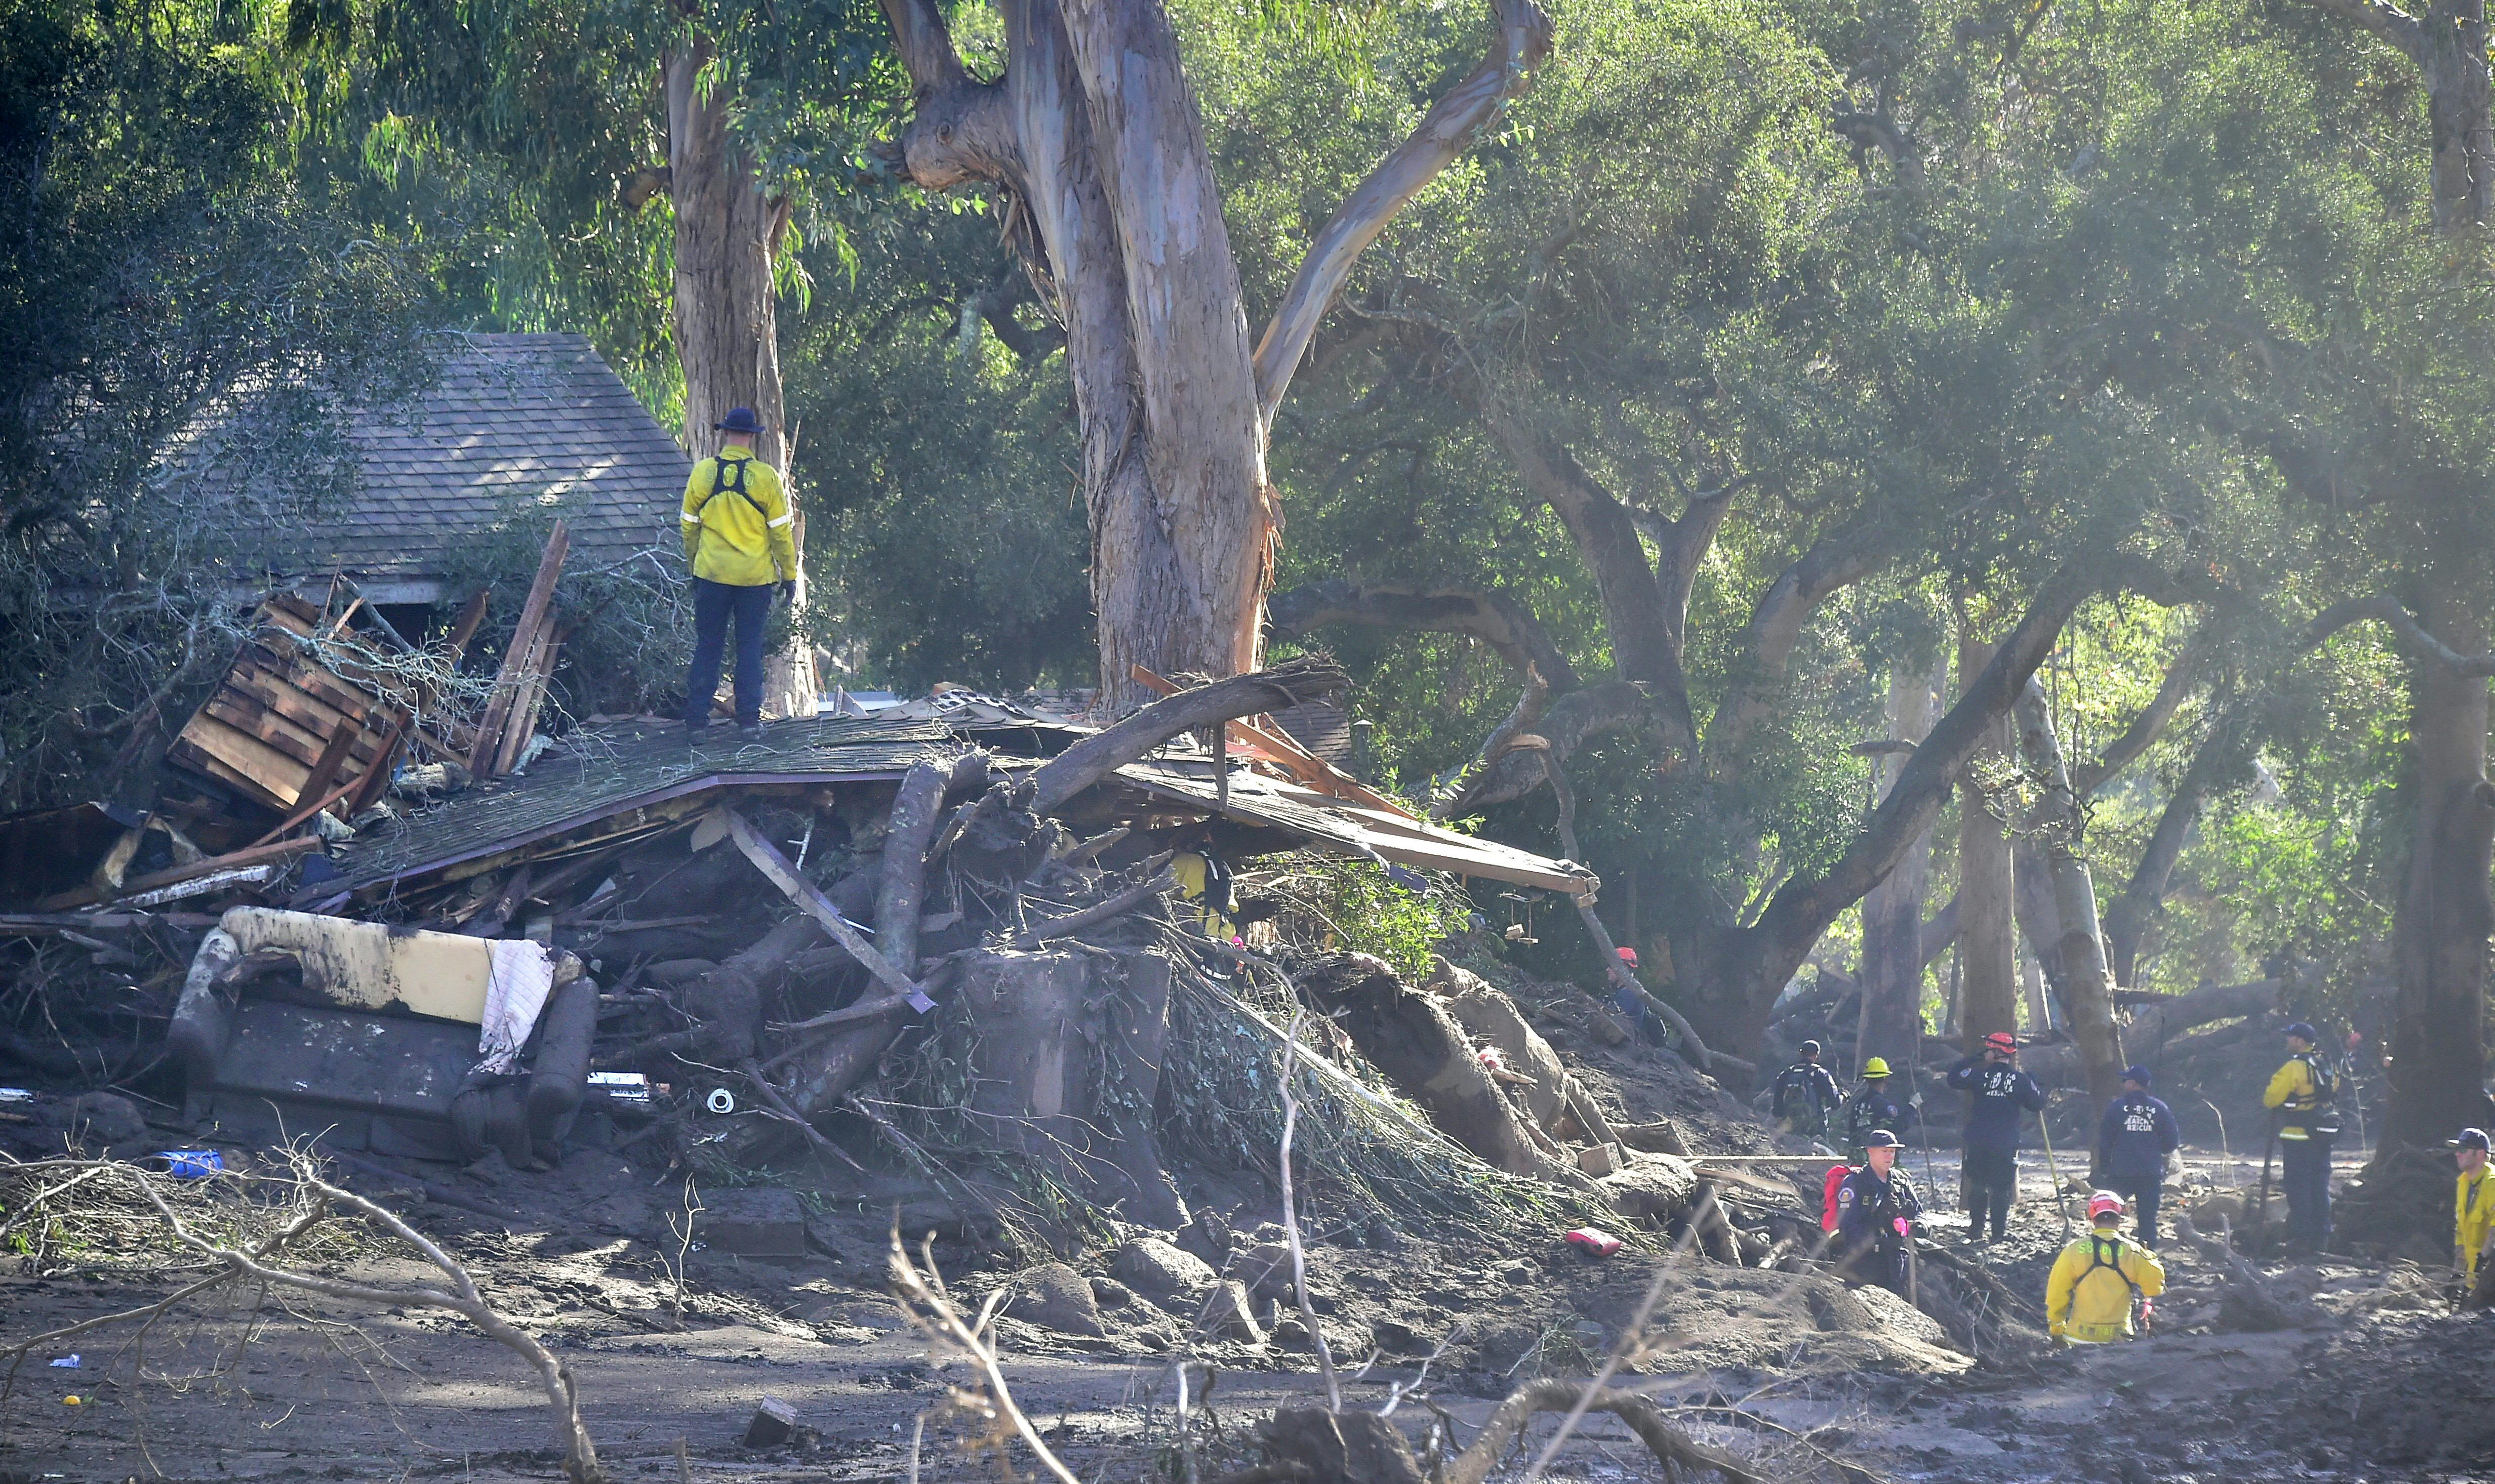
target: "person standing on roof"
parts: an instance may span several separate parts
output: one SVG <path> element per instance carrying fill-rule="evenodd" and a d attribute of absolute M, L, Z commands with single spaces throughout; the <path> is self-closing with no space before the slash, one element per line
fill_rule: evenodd
<path fill-rule="evenodd" d="M 1835 1132 L 1844 1139 L 1851 1165 L 1861 1166 L 1865 1162 L 1868 1135 L 1875 1130 L 1898 1131 L 1912 1126 L 1918 1113 L 1912 1105 L 1892 1101 L 1889 1090 L 1890 1069 L 1884 1058 L 1873 1056 L 1863 1067 L 1863 1080 L 1838 1110 Z"/>
<path fill-rule="evenodd" d="M 1900 1141 L 1893 1132 L 1882 1128 L 1865 1131 L 1863 1166 L 1847 1176 L 1836 1192 L 1839 1277 L 1877 1284 L 1903 1297 L 1912 1298 L 1909 1266 L 1911 1244 L 1924 1211 L 1904 1173 L 1894 1167 Z"/>
<path fill-rule="evenodd" d="M 689 741 L 699 741 L 710 721 L 728 628 L 733 623 L 736 645 L 732 683 L 740 738 L 759 736 L 765 625 L 774 593 L 792 595 L 798 565 L 793 537 L 793 516 L 780 472 L 755 455 L 753 442 L 765 429 L 752 409 L 739 406 L 714 426 L 726 437 L 720 452 L 695 464 L 683 496 L 682 515 L 683 549 L 693 575 L 695 642 L 688 676 L 685 719 Z"/>
<path fill-rule="evenodd" d="M 2310 1023 L 2298 1021 L 2286 1028 L 2289 1056 L 2264 1090 L 2264 1106 L 2278 1110 L 2282 1185 L 2288 1205 L 2287 1245 L 2290 1251 L 2316 1254 L 2326 1250 L 2330 1235 L 2329 1186 L 2331 1148 L 2339 1130 L 2336 1075 L 2314 1053 L 2319 1035 Z"/>
<path fill-rule="evenodd" d="M 2057 1257 L 2048 1278 L 2047 1312 L 2049 1332 L 2055 1339 L 2081 1344 L 2109 1343 L 2136 1338 L 2135 1310 L 2143 1323 L 2153 1313 L 2153 1299 L 2163 1291 L 2166 1274 L 2155 1256 L 2141 1246 L 2123 1241 L 2118 1229 L 2124 1204 L 2117 1195 L 2100 1190 L 2089 1199 L 2090 1232 L 2073 1239 Z"/>
<path fill-rule="evenodd" d="M 1947 1074 L 1947 1086 L 1969 1094 L 1970 1105 L 1962 1133 L 1961 1201 L 1969 1215 L 1969 1241 L 1984 1241 L 1988 1214 L 1990 1241 L 2003 1240 L 2017 1187 L 2017 1154 L 2020 1144 L 2024 1111 L 2042 1111 L 2046 1103 L 2044 1091 L 2031 1075 L 2017 1066 L 2017 1037 L 2007 1030 L 1987 1034 L 1979 1053 L 1960 1059 Z"/>
<path fill-rule="evenodd" d="M 2148 1092 L 2154 1077 L 2147 1067 L 2134 1064 L 2122 1073 L 2122 1096 L 2110 1105 L 2100 1126 L 2096 1166 L 2104 1183 L 2131 1199 L 2140 1244 L 2152 1252 L 2159 1246 L 2157 1215 L 2168 1159 L 2180 1144 L 2179 1126 L 2168 1105 Z"/>
<path fill-rule="evenodd" d="M 1805 1040 L 1799 1048 L 1799 1059 L 1778 1075 L 1772 1086 L 1771 1109 L 1787 1133 L 1815 1140 L 1827 1139 L 1831 1115 L 1843 1098 L 1832 1074 L 1818 1061 L 1823 1048 L 1816 1040 Z"/>

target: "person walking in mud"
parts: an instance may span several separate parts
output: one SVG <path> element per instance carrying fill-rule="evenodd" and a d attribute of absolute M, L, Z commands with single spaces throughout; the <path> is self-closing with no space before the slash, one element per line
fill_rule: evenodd
<path fill-rule="evenodd" d="M 1924 1210 L 1904 1172 L 1894 1167 L 1900 1142 L 1894 1133 L 1884 1128 L 1867 1131 L 1862 1167 L 1849 1174 L 1837 1190 L 1837 1274 L 1849 1281 L 1874 1283 L 1911 1300 L 1911 1244 Z"/>
<path fill-rule="evenodd" d="M 2140 1244 L 2153 1252 L 2159 1245 L 2157 1216 L 2167 1163 L 2180 1142 L 2179 1127 L 2169 1105 L 2148 1092 L 2154 1076 L 2146 1066 L 2133 1065 L 2122 1073 L 2122 1096 L 2110 1105 L 2101 1124 L 2097 1148 L 2098 1182 L 2130 1198 L 2136 1218 L 2136 1228 Z"/>
<path fill-rule="evenodd" d="M 1987 1034 L 1979 1052 L 1955 1064 L 1947 1074 L 1947 1086 L 1969 1094 L 1969 1108 L 1962 1135 L 1961 1203 L 1969 1215 L 1968 1240 L 1985 1241 L 1988 1214 L 1990 1242 L 2003 1241 L 2016 1194 L 2018 1154 L 2025 1112 L 2043 1110 L 2046 1101 L 2044 1091 L 2031 1075 L 2017 1066 L 2017 1038 L 2009 1031 Z"/>
<path fill-rule="evenodd" d="M 2319 1035 L 2310 1023 L 2297 1021 L 2286 1028 L 2289 1057 L 2272 1077 L 2264 1096 L 2264 1106 L 2277 1111 L 2282 1184 L 2288 1206 L 2286 1244 L 2291 1254 L 2319 1254 L 2326 1248 L 2330 1236 L 2329 1189 L 2331 1147 L 2339 1131 L 2336 1074 L 2314 1052 Z"/>
<path fill-rule="evenodd" d="M 2454 1207 L 2455 1221 L 2454 1260 L 2456 1298 L 2466 1304 L 2477 1287 L 2491 1237 L 2495 1239 L 2495 1165 L 2490 1165 L 2488 1133 L 2475 1127 L 2463 1129 L 2451 1141 L 2458 1167 Z"/>
<path fill-rule="evenodd" d="M 1889 1089 L 1891 1072 L 1885 1058 L 1874 1056 L 1864 1065 L 1862 1082 L 1838 1109 L 1833 1132 L 1844 1143 L 1850 1165 L 1861 1166 L 1865 1163 L 1868 1136 L 1875 1131 L 1894 1132 L 1911 1127 L 1917 1115 L 1913 1106 L 1892 1100 Z"/>
<path fill-rule="evenodd" d="M 1821 1141 L 1829 1136 L 1829 1120 L 1843 1097 L 1832 1074 L 1820 1062 L 1822 1047 L 1817 1040 L 1806 1040 L 1799 1049 L 1799 1059 L 1779 1074 L 1773 1084 L 1771 1109 L 1787 1134 Z"/>
<path fill-rule="evenodd" d="M 2049 1332 L 2055 1340 L 2077 1344 L 2104 1344 L 2135 1338 L 2153 1317 L 2153 1299 L 2164 1290 L 2165 1273 L 2157 1257 L 2139 1244 L 2123 1240 L 2119 1228 L 2124 1207 L 2120 1196 L 2101 1190 L 2093 1195 L 2087 1207 L 2092 1229 L 2064 1246 L 2048 1274 L 2046 1305 Z"/>

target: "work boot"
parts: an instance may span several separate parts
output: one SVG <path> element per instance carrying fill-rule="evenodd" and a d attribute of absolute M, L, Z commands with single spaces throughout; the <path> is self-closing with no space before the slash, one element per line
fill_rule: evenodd
<path fill-rule="evenodd" d="M 688 746 L 698 746 L 705 739 L 707 727 L 688 724 L 683 730 L 682 739 Z"/>
<path fill-rule="evenodd" d="M 749 742 L 759 741 L 764 733 L 759 721 L 740 724 L 737 729 L 737 735 L 740 742 Z"/>

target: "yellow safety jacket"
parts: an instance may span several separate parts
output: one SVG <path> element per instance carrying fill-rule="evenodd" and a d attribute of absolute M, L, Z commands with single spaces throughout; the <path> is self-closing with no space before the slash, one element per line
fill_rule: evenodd
<path fill-rule="evenodd" d="M 1197 850 L 1180 850 L 1173 857 L 1168 867 L 1179 884 L 1181 898 L 1194 905 L 1201 917 L 1206 936 L 1226 943 L 1237 935 L 1238 929 L 1233 922 L 1206 899 L 1216 882 L 1217 874 L 1211 859 Z"/>
<path fill-rule="evenodd" d="M 2116 1235 L 2093 1233 L 2072 1240 L 2057 1257 L 2048 1280 L 2047 1311 L 2050 1334 L 2079 1343 L 2107 1343 L 2134 1338 L 2133 1298 L 2152 1298 L 2162 1293 L 2166 1275 L 2155 1255 Z"/>
<path fill-rule="evenodd" d="M 2481 1252 L 2495 1228 L 2495 1162 L 2457 1176 L 2455 1197 L 2455 1234 L 2456 1263 L 2470 1280 L 2475 1280 Z"/>
<path fill-rule="evenodd" d="M 685 555 L 695 577 L 730 586 L 758 587 L 795 579 L 798 568 L 792 534 L 793 517 L 780 473 L 744 444 L 731 442 L 718 455 L 695 463 L 683 497 L 682 527 Z"/>
<path fill-rule="evenodd" d="M 2327 1122 L 2326 1136 L 2336 1132 L 2335 1114 L 2319 1095 L 2313 1053 L 2300 1053 L 2292 1056 L 2273 1075 L 2264 1093 L 2264 1106 L 2282 1110 L 2283 1115 L 2278 1136 L 2283 1141 L 2308 1141 L 2312 1136 L 2314 1124 Z"/>

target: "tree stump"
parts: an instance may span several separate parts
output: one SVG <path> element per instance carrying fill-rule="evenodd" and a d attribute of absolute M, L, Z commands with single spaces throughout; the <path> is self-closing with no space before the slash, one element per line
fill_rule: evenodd
<path fill-rule="evenodd" d="M 957 1001 L 973 1029 L 970 1107 L 994 1129 L 999 1152 L 1023 1159 L 1102 1206 L 1122 1203 L 1130 1219 L 1168 1230 L 1186 1223 L 1186 1208 L 1160 1163 L 1153 1134 L 1161 1055 L 1166 1037 L 1170 965 L 1157 952 L 1132 952 L 1099 955 L 1073 951 L 1001 952 L 978 954 L 966 961 Z"/>

